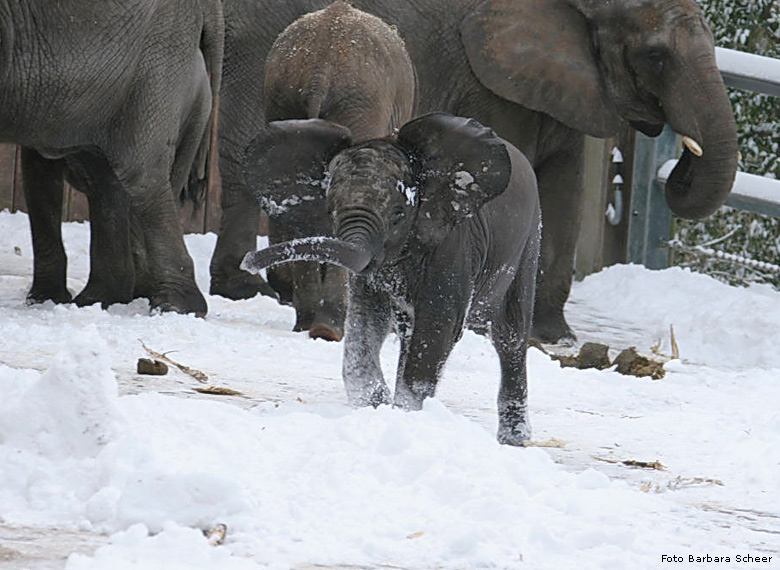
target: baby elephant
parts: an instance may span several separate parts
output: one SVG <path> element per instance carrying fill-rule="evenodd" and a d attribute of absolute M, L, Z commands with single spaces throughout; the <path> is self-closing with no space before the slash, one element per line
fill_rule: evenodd
<path fill-rule="evenodd" d="M 321 120 L 319 159 L 328 163 L 327 202 L 335 237 L 312 237 L 278 244 L 246 255 L 242 268 L 255 273 L 266 267 L 297 260 L 311 260 L 343 266 L 350 271 L 342 379 L 351 405 L 381 405 L 392 400 L 379 364 L 380 348 L 392 328 L 401 342 L 394 404 L 408 410 L 421 409 L 424 399 L 433 395 L 444 364 L 465 326 L 490 338 L 500 358 L 501 380 L 498 397 L 499 442 L 518 446 L 531 437 L 527 408 L 526 350 L 533 309 L 535 279 L 540 240 L 540 212 L 535 175 L 524 154 L 476 121 L 436 112 L 405 123 L 394 140 L 382 139 L 351 146 L 347 129 Z M 249 148 L 244 168 L 248 185 L 261 184 L 267 154 L 265 146 Z"/>

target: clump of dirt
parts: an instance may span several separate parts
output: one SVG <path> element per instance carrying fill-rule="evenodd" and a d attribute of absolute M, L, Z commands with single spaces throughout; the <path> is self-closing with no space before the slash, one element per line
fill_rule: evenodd
<path fill-rule="evenodd" d="M 638 354 L 635 347 L 631 347 L 624 350 L 616 357 L 614 361 L 610 361 L 609 354 L 609 346 L 599 343 L 588 342 L 583 344 L 577 356 L 550 354 L 551 358 L 560 362 L 562 367 L 572 367 L 580 369 L 595 369 L 604 370 L 616 365 L 616 371 L 622 374 L 640 377 L 649 377 L 653 379 L 659 379 L 665 377 L 664 363 L 651 360 Z"/>
<path fill-rule="evenodd" d="M 634 346 L 622 351 L 616 358 L 613 364 L 616 365 L 617 372 L 627 375 L 631 375 L 639 377 L 650 377 L 657 380 L 663 378 L 665 374 L 663 363 L 656 362 L 638 354 Z"/>
<path fill-rule="evenodd" d="M 153 359 L 139 358 L 137 362 L 137 373 L 145 375 L 166 375 L 168 372 L 168 366 L 163 362 L 159 360 Z"/>

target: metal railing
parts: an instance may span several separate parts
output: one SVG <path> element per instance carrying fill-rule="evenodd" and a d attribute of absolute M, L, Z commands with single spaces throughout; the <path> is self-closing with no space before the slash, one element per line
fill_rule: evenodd
<path fill-rule="evenodd" d="M 649 268 L 658 269 L 668 267 L 671 213 L 665 203 L 663 189 L 669 174 L 675 165 L 680 146 L 677 136 L 668 127 L 655 139 L 637 133 L 635 144 L 631 205 L 628 230 L 627 261 L 642 264 Z M 774 96 L 780 96 L 780 60 L 722 48 L 716 48 L 716 59 L 726 86 Z M 739 209 L 780 218 L 780 180 L 738 172 L 726 205 Z"/>

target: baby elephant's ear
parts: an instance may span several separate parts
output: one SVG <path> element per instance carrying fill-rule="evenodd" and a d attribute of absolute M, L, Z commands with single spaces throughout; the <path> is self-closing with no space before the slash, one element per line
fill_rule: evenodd
<path fill-rule="evenodd" d="M 327 163 L 337 153 L 351 144 L 351 134 L 348 128 L 331 122 L 319 119 L 287 120 L 270 122 L 252 141 L 245 150 L 243 172 L 247 186 L 267 214 L 283 224 L 294 227 L 300 227 L 326 215 L 325 196 Z"/>
<path fill-rule="evenodd" d="M 418 236 L 425 244 L 434 245 L 443 239 L 454 226 L 474 216 L 484 204 L 505 190 L 511 176 L 511 163 L 504 141 L 491 130 L 472 119 L 454 116 L 444 113 L 432 113 L 411 121 L 402 127 L 398 135 L 398 142 L 411 155 L 420 198 L 417 227 Z"/>

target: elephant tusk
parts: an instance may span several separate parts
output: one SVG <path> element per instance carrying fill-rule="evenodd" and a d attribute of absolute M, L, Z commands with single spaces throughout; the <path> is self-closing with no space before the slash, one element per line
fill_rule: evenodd
<path fill-rule="evenodd" d="M 701 147 L 695 140 L 688 136 L 683 136 L 682 141 L 689 151 L 693 153 L 695 156 L 700 157 L 703 155 L 703 151 Z"/>

